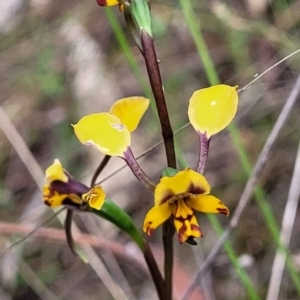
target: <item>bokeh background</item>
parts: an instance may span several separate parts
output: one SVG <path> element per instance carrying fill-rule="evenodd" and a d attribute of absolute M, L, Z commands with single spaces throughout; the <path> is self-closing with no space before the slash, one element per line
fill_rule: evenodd
<path fill-rule="evenodd" d="M 128 237 L 107 222 L 88 214 L 76 215 L 75 220 L 82 233 L 73 233 L 80 247 L 94 253 L 93 267 L 72 255 L 66 243 L 62 223 L 64 212 L 50 220 L 54 212 L 42 203 L 40 186 L 43 182 L 42 171 L 58 157 L 72 176 L 88 184 L 103 154 L 78 143 L 71 126 L 87 113 L 108 111 L 112 103 L 119 98 L 136 95 L 145 95 L 152 98 L 143 59 L 127 32 L 123 16 L 117 8 L 109 9 L 100 8 L 95 1 L 0 0 L 0 259 L 0 299 L 28 300 L 43 299 L 158 299 L 142 258 Z M 202 31 L 213 62 L 222 82 L 243 87 L 261 73 L 299 48 L 300 1 L 275 0 L 193 1 L 192 3 L 197 22 Z M 194 91 L 210 85 L 193 38 L 184 16 L 179 0 L 153 0 L 151 5 L 155 43 L 160 64 L 166 98 L 174 131 L 178 130 L 188 122 L 187 113 L 188 101 Z M 240 94 L 239 110 L 236 119 L 239 137 L 253 166 L 298 76 L 300 67 L 300 55 L 296 54 L 274 68 Z M 276 248 L 276 244 L 259 206 L 254 199 L 246 209 L 237 227 L 229 238 L 237 260 L 247 273 L 260 299 L 266 298 Z M 264 190 L 263 199 L 280 227 L 294 168 L 300 134 L 300 109 L 298 101 L 279 136 L 258 183 Z M 224 131 L 212 139 L 206 175 L 212 186 L 212 190 L 233 212 L 249 177 L 228 131 Z M 119 170 L 125 163 L 114 157 L 99 178 L 110 198 L 127 211 L 141 229 L 144 216 L 152 204 L 152 196 L 127 169 Z M 204 236 L 195 247 L 175 241 L 174 299 L 179 299 L 219 237 L 206 215 L 199 214 L 199 220 Z M 222 250 L 216 257 L 212 266 L 199 285 L 193 299 L 249 299 L 249 295 L 226 251 Z M 162 140 L 160 130 L 153 104 L 133 135 L 132 148 L 137 156 Z M 180 165 L 196 168 L 198 154 L 198 137 L 190 126 L 176 133 L 175 139 Z M 160 144 L 139 160 L 140 165 L 151 178 L 157 181 L 166 164 L 164 149 Z M 299 278 L 300 262 L 300 218 L 296 216 L 289 247 L 292 263 Z M 295 284 L 286 270 L 280 285 L 279 299 L 300 299 Z M 162 263 L 161 234 L 159 229 L 149 241 L 158 260 Z M 231 217 L 217 216 L 225 229 Z M 35 228 L 36 232 L 17 244 L 12 244 Z M 36 163 L 28 158 L 28 149 Z"/>

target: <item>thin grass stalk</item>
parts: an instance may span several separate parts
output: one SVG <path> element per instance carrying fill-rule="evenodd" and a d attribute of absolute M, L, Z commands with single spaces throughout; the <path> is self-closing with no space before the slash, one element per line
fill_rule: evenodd
<path fill-rule="evenodd" d="M 33 290 L 40 299 L 51 300 L 57 300 L 61 299 L 59 296 L 54 294 L 44 283 L 41 279 L 38 274 L 36 274 L 30 266 L 23 260 L 22 260 L 17 264 L 19 265 L 14 265 L 14 268 L 18 270 L 19 274 L 30 288 Z M 15 262 L 12 263 L 15 264 Z"/>
<path fill-rule="evenodd" d="M 241 265 L 238 259 L 237 258 L 236 253 L 231 243 L 227 242 L 224 245 L 225 250 L 229 258 L 229 259 L 233 266 L 241 281 L 244 285 L 246 290 L 247 295 L 247 299 L 261 299 L 258 293 L 254 287 L 250 278 Z M 216 218 L 212 218 L 212 215 L 208 215 L 208 217 L 213 225 L 214 228 L 219 236 L 221 236 L 224 231 L 220 223 Z"/>
<path fill-rule="evenodd" d="M 297 212 L 297 210 L 300 194 L 300 187 L 299 183 L 300 173 L 300 142 L 299 144 L 295 164 L 295 166 L 289 190 L 288 197 L 285 208 L 282 221 L 280 237 L 280 242 L 287 247 L 290 242 L 292 231 Z M 276 253 L 273 264 L 272 268 L 271 277 L 269 285 L 266 299 L 269 300 L 278 299 L 284 268 L 286 261 L 286 252 L 282 251 L 281 247 L 278 247 Z"/>
<path fill-rule="evenodd" d="M 121 49 L 137 81 L 141 87 L 146 97 L 150 99 L 151 103 L 150 104 L 153 112 L 157 111 L 156 110 L 155 104 L 152 100 L 152 94 L 151 90 L 145 80 L 137 62 L 130 48 L 129 42 L 113 11 L 111 8 L 104 8 L 106 15 L 107 18 L 112 28 Z"/>
<path fill-rule="evenodd" d="M 66 209 L 64 207 L 54 213 L 54 215 L 52 215 L 49 217 L 45 219 L 34 227 L 33 229 L 26 233 L 21 237 L 19 239 L 12 243 L 6 248 L 1 250 L 0 254 L 0 258 L 9 252 L 15 247 L 26 240 L 27 239 L 32 235 L 42 226 L 46 224 L 50 221 L 52 220 L 59 214 Z M 11 224 L 11 226 L 15 226 L 13 225 Z"/>

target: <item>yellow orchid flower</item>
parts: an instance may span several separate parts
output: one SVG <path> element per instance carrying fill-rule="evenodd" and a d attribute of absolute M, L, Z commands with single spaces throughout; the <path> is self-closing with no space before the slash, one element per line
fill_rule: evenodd
<path fill-rule="evenodd" d="M 79 208 L 86 203 L 88 203 L 90 207 L 100 210 L 105 200 L 106 195 L 101 186 L 96 186 L 91 189 L 79 182 L 74 179 L 67 171 L 63 169 L 61 162 L 57 159 L 55 159 L 53 164 L 46 169 L 45 174 L 45 183 L 43 189 L 43 200 L 45 204 L 51 207 L 55 207 L 59 206 L 64 205 L 75 208 Z"/>
<path fill-rule="evenodd" d="M 238 101 L 237 86 L 233 87 L 222 84 L 206 88 L 195 91 L 190 99 L 188 114 L 190 122 L 197 132 L 201 134 L 205 134 L 208 140 L 213 135 L 219 132 L 229 125 L 236 113 Z"/>
<path fill-rule="evenodd" d="M 91 145 L 101 152 L 107 155 L 124 157 L 125 153 L 130 146 L 131 140 L 130 133 L 136 129 L 142 117 L 148 108 L 150 101 L 143 97 L 129 97 L 118 100 L 111 108 L 109 113 L 102 113 L 92 114 L 84 117 L 75 125 L 73 125 L 75 133 L 79 140 L 84 144 Z"/>
<path fill-rule="evenodd" d="M 229 215 L 229 210 L 219 199 L 209 194 L 210 192 L 210 186 L 204 176 L 188 168 L 186 170 L 180 171 L 173 176 L 168 176 L 162 177 L 160 181 L 157 185 L 154 192 L 154 206 L 147 214 L 144 221 L 143 229 L 150 237 L 155 229 L 171 217 L 177 232 L 179 241 L 180 243 L 187 242 L 192 244 L 196 244 L 193 238 L 202 237 L 202 233 L 196 218 L 196 212 L 213 213 L 223 214 L 227 216 Z"/>
<path fill-rule="evenodd" d="M 97 0 L 98 5 L 103 6 L 114 6 L 119 5 L 119 1 L 117 0 Z"/>

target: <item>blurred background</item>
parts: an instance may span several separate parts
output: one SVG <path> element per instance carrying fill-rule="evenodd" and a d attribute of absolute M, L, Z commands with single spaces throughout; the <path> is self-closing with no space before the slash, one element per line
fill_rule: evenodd
<path fill-rule="evenodd" d="M 43 182 L 43 171 L 58 157 L 65 168 L 77 179 L 88 184 L 103 154 L 78 143 L 71 126 L 87 113 L 108 111 L 113 102 L 120 98 L 137 95 L 152 97 L 143 58 L 126 31 L 124 18 L 117 8 L 105 9 L 97 6 L 96 1 L 0 0 L 0 253 L 0 299 L 28 300 L 43 299 L 158 299 L 143 259 L 128 237 L 109 223 L 92 215 L 83 214 L 74 216 L 82 234 L 74 232 L 77 243 L 93 257 L 92 266 L 83 262 L 72 254 L 67 245 L 63 228 L 64 212 L 50 220 L 54 211 L 43 204 L 40 187 Z M 213 62 L 222 83 L 243 87 L 261 73 L 299 48 L 300 1 L 275 0 L 193 1 L 192 2 L 197 23 L 201 28 Z M 155 41 L 171 122 L 175 132 L 188 122 L 187 113 L 188 101 L 194 91 L 210 85 L 179 0 L 153 0 L 151 6 Z M 236 119 L 239 137 L 253 166 L 298 77 L 300 66 L 300 54 L 296 54 L 274 68 L 240 94 L 239 110 Z M 247 273 L 257 294 L 263 300 L 267 295 L 276 246 L 260 205 L 253 199 L 230 238 L 237 260 Z M 299 100 L 279 136 L 259 182 L 264 191 L 263 198 L 276 222 L 271 227 L 279 230 L 293 173 L 300 134 Z M 221 198 L 233 213 L 249 176 L 227 130 L 212 138 L 206 175 L 212 187 L 212 193 Z M 142 227 L 143 219 L 153 202 L 152 196 L 127 169 L 119 170 L 125 164 L 119 158 L 113 158 L 99 179 L 110 198 L 127 211 L 134 219 L 138 228 Z M 204 236 L 195 247 L 187 244 L 181 245 L 174 238 L 175 250 L 174 298 L 179 300 L 219 237 L 207 216 L 199 214 L 199 220 Z M 227 253 L 223 249 L 215 258 L 213 265 L 201 282 L 192 299 L 251 299 Z M 160 129 L 153 104 L 132 136 L 132 151 L 138 156 L 161 140 Z M 175 139 L 180 166 L 196 167 L 198 155 L 198 137 L 190 126 L 175 134 Z M 156 182 L 166 165 L 164 147 L 160 144 L 139 160 L 141 167 Z M 300 218 L 296 216 L 289 247 L 292 263 L 298 277 L 300 268 Z M 278 299 L 299 299 L 295 282 L 288 271 L 284 271 Z M 160 228 L 149 241 L 158 260 L 162 263 L 161 234 Z M 225 229 L 231 217 L 216 216 Z M 14 246 L 15 242 L 35 228 L 36 232 Z"/>

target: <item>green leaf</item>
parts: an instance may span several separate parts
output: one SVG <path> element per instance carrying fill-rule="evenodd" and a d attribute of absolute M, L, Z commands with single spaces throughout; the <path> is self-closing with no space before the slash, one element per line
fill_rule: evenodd
<path fill-rule="evenodd" d="M 162 177 L 171 177 L 176 175 L 179 171 L 179 170 L 169 167 L 165 169 L 164 169 L 162 173 Z"/>
<path fill-rule="evenodd" d="M 141 234 L 138 230 L 133 222 L 132 218 L 123 210 L 119 207 L 112 201 L 106 198 L 106 199 L 101 209 L 101 210 L 92 209 L 92 212 L 100 217 L 105 219 L 116 225 L 117 227 L 128 234 L 134 241 L 139 247 L 143 252 L 144 248 L 144 242 L 143 238 Z"/>
<path fill-rule="evenodd" d="M 140 31 L 143 29 L 151 36 L 152 36 L 150 10 L 146 0 L 132 0 L 131 2 L 132 16 L 136 24 Z"/>

